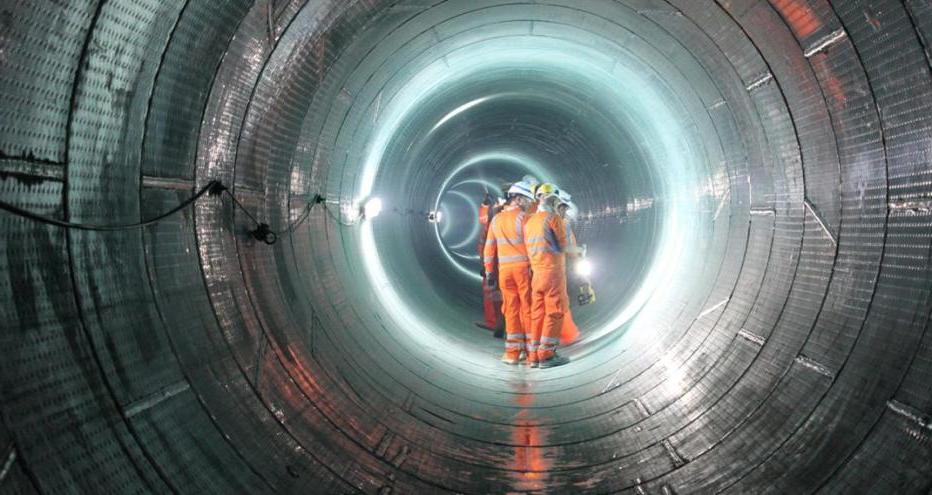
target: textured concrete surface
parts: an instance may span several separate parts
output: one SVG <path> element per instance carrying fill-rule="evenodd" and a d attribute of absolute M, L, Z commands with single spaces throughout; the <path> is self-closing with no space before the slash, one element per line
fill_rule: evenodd
<path fill-rule="evenodd" d="M 252 239 L 253 221 L 225 197 L 210 197 L 154 226 L 117 232 L 66 230 L 0 212 L 0 493 L 638 493 L 928 493 L 932 487 L 932 240 L 932 5 L 928 1 L 698 0 L 307 0 L 6 0 L 0 3 L 0 200 L 46 216 L 83 224 L 131 223 L 164 212 L 213 179 L 222 181 L 251 212 L 282 235 L 273 246 Z M 573 362 L 548 371 L 506 367 L 496 361 L 502 344 L 471 324 L 480 317 L 475 262 L 451 250 L 423 216 L 448 191 L 470 192 L 470 180 L 498 181 L 526 173 L 550 178 L 574 194 L 580 210 L 576 234 L 591 247 L 599 303 L 576 311 L 584 340 L 564 351 Z M 376 219 L 357 221 L 358 203 L 370 196 L 382 197 L 387 209 Z M 327 199 L 292 230 L 316 193 Z"/>

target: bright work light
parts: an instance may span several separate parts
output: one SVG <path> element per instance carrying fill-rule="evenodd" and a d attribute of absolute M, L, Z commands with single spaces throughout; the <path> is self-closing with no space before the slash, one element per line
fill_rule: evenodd
<path fill-rule="evenodd" d="M 592 272 L 592 263 L 588 260 L 585 259 L 578 261 L 575 268 L 576 272 L 579 276 L 585 277 L 589 277 Z"/>
<path fill-rule="evenodd" d="M 374 197 L 367 200 L 363 208 L 363 219 L 370 219 L 378 216 L 382 209 L 382 203 L 381 199 L 377 197 Z"/>

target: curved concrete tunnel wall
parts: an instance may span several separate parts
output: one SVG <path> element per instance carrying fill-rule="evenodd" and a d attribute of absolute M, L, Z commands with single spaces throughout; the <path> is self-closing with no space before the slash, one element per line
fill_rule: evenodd
<path fill-rule="evenodd" d="M 41 214 L 83 223 L 135 222 L 173 207 L 210 180 L 219 179 L 255 214 L 283 231 L 319 192 L 328 202 L 272 247 L 250 239 L 251 221 L 226 199 L 207 197 L 179 215 L 144 229 L 105 233 L 62 230 L 3 213 L 0 257 L 3 333 L 0 490 L 7 492 L 124 492 L 499 493 L 926 492 L 932 488 L 932 335 L 929 331 L 932 194 L 931 6 L 925 1 L 546 1 L 260 1 L 115 0 L 104 2 L 16 2 L 0 8 L 0 199 Z M 579 235 L 599 254 L 605 289 L 595 307 L 578 311 L 585 340 L 566 350 L 573 362 L 552 370 L 507 369 L 494 361 L 501 345 L 470 328 L 475 315 L 447 294 L 476 292 L 476 281 L 446 265 L 430 227 L 415 212 L 433 203 L 445 178 L 478 153 L 501 153 L 570 189 L 580 204 Z M 370 221 L 344 226 L 370 193 L 386 198 L 386 213 Z"/>

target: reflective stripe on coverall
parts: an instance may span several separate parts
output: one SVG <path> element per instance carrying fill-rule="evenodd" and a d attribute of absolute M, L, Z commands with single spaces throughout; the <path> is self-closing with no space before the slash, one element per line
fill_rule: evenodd
<path fill-rule="evenodd" d="M 531 335 L 528 345 L 529 360 L 546 360 L 553 356 L 559 341 L 566 301 L 565 253 L 567 246 L 566 232 L 563 220 L 556 214 L 545 211 L 539 211 L 530 217 L 525 226 L 525 241 L 533 275 L 531 287 Z"/>
<path fill-rule="evenodd" d="M 503 300 L 502 311 L 504 315 L 506 336 L 506 356 L 510 359 L 517 359 L 525 348 L 526 332 L 530 322 L 531 282 L 528 257 L 524 241 L 523 225 L 525 220 L 524 212 L 517 206 L 509 205 L 500 213 L 494 216 L 491 222 L 484 249 L 483 260 L 486 273 L 492 277 L 497 268 L 499 279 L 499 286 Z"/>
<path fill-rule="evenodd" d="M 501 292 L 496 288 L 489 287 L 485 280 L 489 275 L 486 271 L 482 281 L 483 318 L 485 326 L 490 329 L 498 329 L 499 327 L 502 298 Z M 479 223 L 480 227 L 478 247 L 478 255 L 481 260 L 483 258 L 485 245 L 491 220 L 497 212 L 497 207 L 484 203 L 479 206 Z"/>

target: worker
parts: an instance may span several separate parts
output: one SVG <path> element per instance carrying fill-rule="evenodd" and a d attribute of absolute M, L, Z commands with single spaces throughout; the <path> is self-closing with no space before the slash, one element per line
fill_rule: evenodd
<path fill-rule="evenodd" d="M 486 272 L 483 262 L 480 274 L 482 279 L 483 321 L 475 323 L 476 325 L 494 332 L 495 338 L 502 338 L 504 334 L 501 313 L 502 297 L 501 292 L 498 288 L 487 283 L 486 277 L 490 275 Z M 483 257 L 487 235 L 492 218 L 500 211 L 501 207 L 492 195 L 487 192 L 479 208 L 479 223 L 480 227 L 478 239 L 478 255 L 481 261 Z"/>
<path fill-rule="evenodd" d="M 530 189 L 535 199 L 535 200 L 527 210 L 527 218 L 536 213 L 538 205 L 536 199 L 536 195 L 537 189 L 540 183 L 533 175 L 525 175 L 522 179 L 522 181 L 530 186 Z"/>
<path fill-rule="evenodd" d="M 568 362 L 566 358 L 557 354 L 556 350 L 559 343 L 564 315 L 566 311 L 565 296 L 566 290 L 565 255 L 567 248 L 566 230 L 563 221 L 556 210 L 560 202 L 557 189 L 553 184 L 544 183 L 537 188 L 538 211 L 528 219 L 524 231 L 526 246 L 532 272 L 531 295 L 531 335 L 528 342 L 528 361 L 531 367 L 547 368 L 564 364 Z"/>
<path fill-rule="evenodd" d="M 536 177 L 529 174 L 522 177 L 521 181 L 529 186 L 532 192 L 534 192 L 536 188 L 541 184 Z"/>
<path fill-rule="evenodd" d="M 562 189 L 558 189 L 559 204 L 557 207 L 557 213 L 564 222 L 567 245 L 566 255 L 568 259 L 566 276 L 569 281 L 573 276 L 573 268 L 574 262 L 581 258 L 582 250 L 578 247 L 575 234 L 572 228 L 567 214 L 572 205 L 571 200 L 571 195 Z M 579 331 L 574 321 L 572 313 L 567 284 L 564 285 L 563 302 L 565 311 L 561 326 L 560 337 L 560 346 L 566 346 L 576 341 L 579 335 Z"/>
<path fill-rule="evenodd" d="M 531 283 L 530 268 L 523 232 L 526 211 L 533 201 L 531 186 L 523 182 L 517 182 L 508 189 L 508 201 L 503 210 L 492 218 L 484 249 L 483 259 L 487 285 L 500 288 L 503 300 L 502 309 L 505 322 L 506 343 L 502 362 L 511 365 L 515 365 L 528 356 L 526 349 L 526 330 L 530 323 Z"/>

